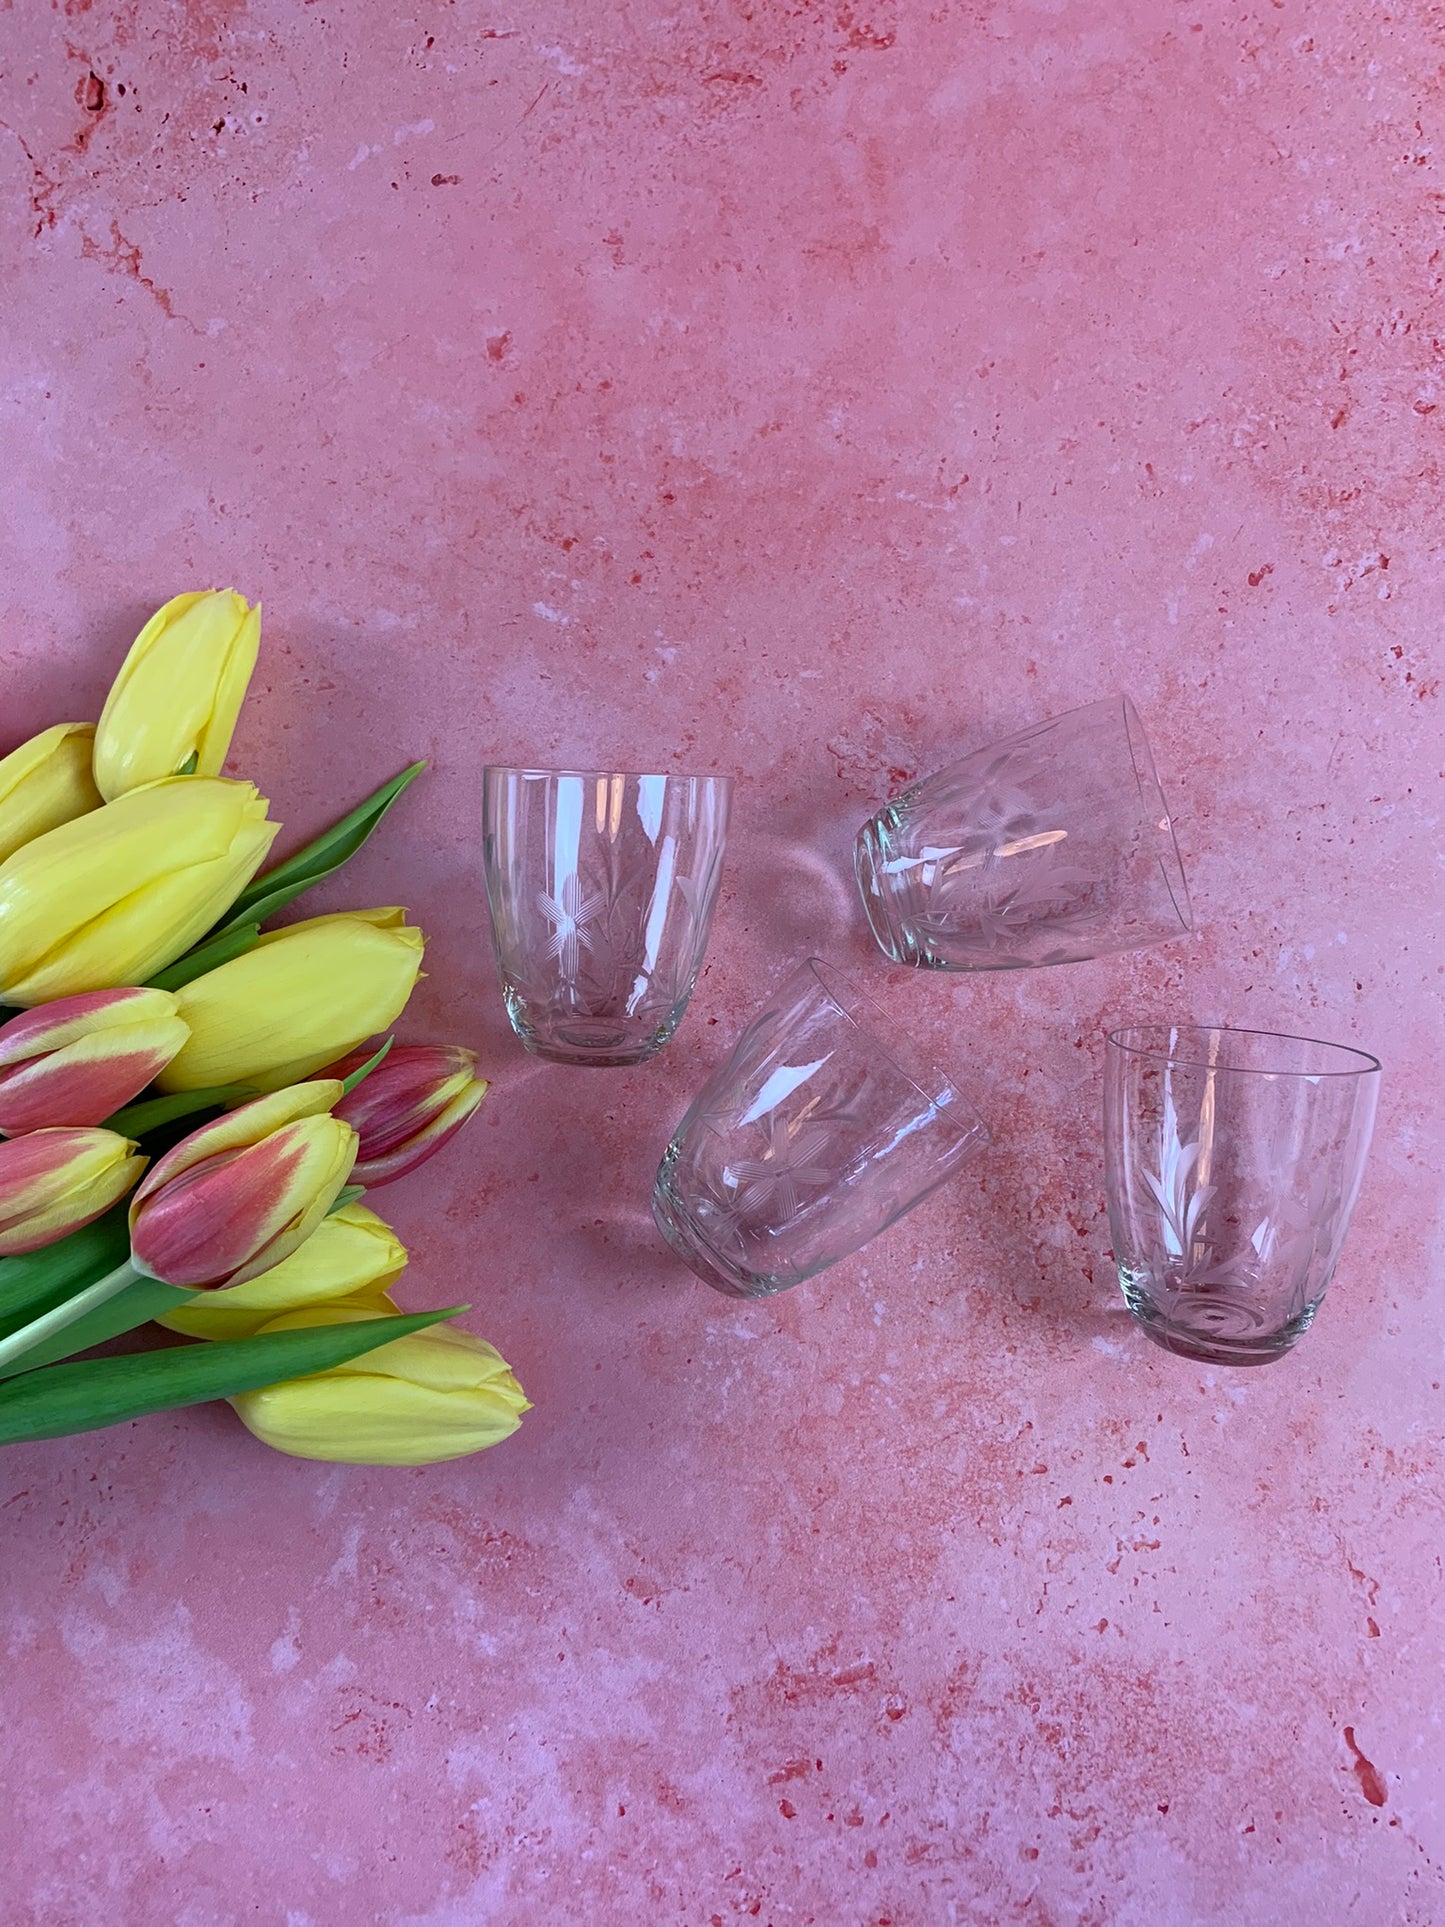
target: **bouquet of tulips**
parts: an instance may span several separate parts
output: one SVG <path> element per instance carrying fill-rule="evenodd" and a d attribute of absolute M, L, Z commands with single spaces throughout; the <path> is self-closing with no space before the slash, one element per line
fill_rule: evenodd
<path fill-rule="evenodd" d="M 0 761 L 0 1444 L 83 1431 L 176 1406 L 224 1398 L 263 1442 L 296 1456 L 361 1463 L 420 1464 L 480 1450 L 515 1431 L 528 1401 L 493 1347 L 444 1323 L 468 1306 L 403 1315 L 389 1294 L 408 1258 L 394 1231 L 359 1199 L 435 1153 L 475 1113 L 488 1087 L 462 1047 L 394 1045 L 390 1036 L 419 976 L 424 937 L 394 907 L 339 913 L 266 930 L 273 915 L 350 858 L 424 765 L 404 770 L 311 844 L 263 873 L 278 826 L 255 786 L 220 775 L 258 654 L 262 612 L 231 590 L 178 595 L 145 624 L 94 724 L 57 724 Z M 153 1320 L 192 1342 L 96 1358 L 76 1356 Z"/>

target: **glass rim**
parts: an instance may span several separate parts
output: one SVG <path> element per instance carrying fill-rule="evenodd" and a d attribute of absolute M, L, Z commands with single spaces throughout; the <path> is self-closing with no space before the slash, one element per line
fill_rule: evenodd
<path fill-rule="evenodd" d="M 670 782 L 711 783 L 732 788 L 736 779 L 732 774 L 647 771 L 604 769 L 586 770 L 568 767 L 556 768 L 485 763 L 482 767 L 483 778 L 494 774 L 527 778 L 548 779 L 563 777 L 592 781 L 613 781 L 619 779 L 628 782 L 659 780 Z"/>
<path fill-rule="evenodd" d="M 884 1056 L 887 1062 L 931 1108 L 938 1109 L 937 1094 L 931 1094 L 902 1060 L 890 1038 L 899 1028 L 876 1001 L 859 989 L 848 974 L 821 957 L 808 956 L 799 969 L 810 974 L 829 1003 Z M 971 1121 L 971 1129 L 982 1132 L 984 1149 L 993 1142 L 992 1132 L 979 1109 L 956 1079 L 929 1061 L 926 1068 L 951 1095 L 950 1102 L 957 1102 Z M 869 1014 L 867 1023 L 849 1005 L 850 1000 Z"/>
<path fill-rule="evenodd" d="M 1177 917 L 1185 934 L 1194 928 L 1192 904 L 1172 813 L 1167 803 L 1141 717 L 1130 696 L 1124 692 L 1118 699 L 1122 706 L 1126 742 L 1143 806 L 1147 814 L 1167 832 L 1172 865 L 1160 854 L 1159 863 Z M 1161 814 L 1155 819 L 1150 807 L 1151 799 Z"/>
<path fill-rule="evenodd" d="M 1291 1033 L 1229 1025 L 1162 1021 L 1121 1025 L 1106 1032 L 1106 1045 L 1123 1053 L 1209 1070 L 1221 1074 L 1282 1078 L 1360 1077 L 1380 1074 L 1381 1061 L 1360 1047 Z M 1294 1067 L 1271 1069 L 1261 1065 L 1235 1065 L 1211 1063 L 1204 1056 L 1187 1056 L 1160 1044 L 1143 1040 L 1173 1037 L 1199 1038 L 1224 1035 L 1268 1040 L 1287 1045 L 1307 1045 L 1321 1051 L 1358 1061 L 1335 1068 L 1304 1070 Z"/>

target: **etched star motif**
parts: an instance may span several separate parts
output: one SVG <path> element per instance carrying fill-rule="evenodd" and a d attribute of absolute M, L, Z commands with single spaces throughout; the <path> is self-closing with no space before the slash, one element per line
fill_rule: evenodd
<path fill-rule="evenodd" d="M 595 941 L 588 928 L 606 907 L 607 897 L 604 891 L 593 891 L 585 895 L 579 878 L 574 871 L 563 882 L 559 900 L 544 892 L 538 892 L 538 907 L 554 927 L 545 950 L 548 958 L 560 960 L 562 976 L 570 979 L 576 975 L 582 949 L 591 950 Z"/>
<path fill-rule="evenodd" d="M 834 1134 L 822 1125 L 814 1123 L 790 1130 L 788 1124 L 775 1116 L 767 1121 L 769 1147 L 763 1158 L 738 1160 L 728 1173 L 737 1187 L 736 1201 L 738 1210 L 751 1213 L 776 1203 L 782 1219 L 792 1218 L 801 1208 L 804 1192 L 825 1187 L 833 1176 L 829 1165 L 820 1161 Z"/>

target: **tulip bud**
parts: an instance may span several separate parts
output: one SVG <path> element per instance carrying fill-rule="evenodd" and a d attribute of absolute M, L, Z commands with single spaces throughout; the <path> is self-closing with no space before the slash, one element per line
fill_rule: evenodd
<path fill-rule="evenodd" d="M 420 971 L 423 933 L 406 925 L 401 909 L 381 909 L 318 917 L 265 935 L 253 949 L 186 985 L 177 994 L 180 1013 L 190 1028 L 191 1039 L 158 1079 L 161 1090 L 175 1092 L 237 1083 L 268 1091 L 303 1078 L 347 1052 L 362 1039 L 387 1029 L 402 1012 Z"/>
<path fill-rule="evenodd" d="M 170 993 L 147 988 L 124 988 L 83 994 L 37 1007 L 0 1027 L 0 1135 L 10 1138 L 54 1126 L 96 1126 L 137 1096 L 180 1049 L 189 1034 Z"/>
<path fill-rule="evenodd" d="M 336 1106 L 335 1114 L 345 1118 L 358 1132 L 360 1146 L 353 1181 L 371 1189 L 401 1178 L 441 1148 L 478 1109 L 490 1085 L 475 1076 L 476 1054 L 459 1046 L 404 1046 L 394 1046 L 379 1066 Z M 329 1068 L 328 1074 L 345 1080 L 374 1054 L 363 1046 Z"/>
<path fill-rule="evenodd" d="M 327 1114 L 341 1094 L 337 1080 L 323 1080 L 278 1091 L 243 1106 L 190 1134 L 157 1162 L 135 1196 L 130 1212 L 131 1263 L 141 1274 L 188 1290 L 242 1283 L 279 1264 L 313 1234 L 345 1184 L 356 1154 L 356 1135 L 349 1125 Z"/>
<path fill-rule="evenodd" d="M 99 1217 L 134 1186 L 147 1162 L 134 1143 L 113 1132 L 99 1129 L 52 1129 L 0 1142 L 0 1257 L 18 1256 L 54 1243 Z"/>
<path fill-rule="evenodd" d="M 92 778 L 91 765 L 95 729 L 92 724 L 60 724 L 39 734 L 0 760 L 0 863 L 30 841 L 100 806 L 102 799 Z"/>
<path fill-rule="evenodd" d="M 381 1345 L 344 1365 L 232 1398 L 231 1403 L 251 1433 L 275 1449 L 302 1458 L 353 1464 L 422 1465 L 465 1456 L 501 1441 L 515 1431 L 530 1404 L 503 1357 L 482 1340 L 451 1326 L 437 1325 Z M 336 1305 L 285 1314 L 262 1327 L 266 1332 L 357 1320 L 371 1315 L 364 1309 Z"/>
<path fill-rule="evenodd" d="M 223 1339 L 247 1337 L 281 1314 L 339 1302 L 366 1308 L 373 1317 L 395 1308 L 387 1293 L 406 1267 L 407 1252 L 393 1230 L 365 1206 L 352 1202 L 327 1216 L 303 1245 L 277 1265 L 245 1282 L 215 1291 L 157 1320 L 170 1329 L 195 1338 Z"/>
<path fill-rule="evenodd" d="M 178 595 L 156 612 L 138 635 L 107 697 L 95 738 L 94 773 L 100 792 L 110 801 L 142 785 L 189 770 L 205 778 L 220 775 L 259 651 L 261 612 L 232 589 Z"/>
<path fill-rule="evenodd" d="M 0 865 L 0 1003 L 31 1006 L 84 991 L 143 983 L 182 954 L 215 923 L 259 868 L 280 826 L 266 819 L 267 804 L 250 784 L 190 776 L 152 784 L 33 839 Z"/>

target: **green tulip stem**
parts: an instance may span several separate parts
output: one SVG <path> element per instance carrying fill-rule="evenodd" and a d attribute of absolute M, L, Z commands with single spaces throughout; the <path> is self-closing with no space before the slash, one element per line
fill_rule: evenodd
<path fill-rule="evenodd" d="M 4 1365 L 66 1328 L 87 1313 L 135 1283 L 141 1274 L 127 1261 L 63 1303 L 0 1340 L 0 1365 Z"/>

